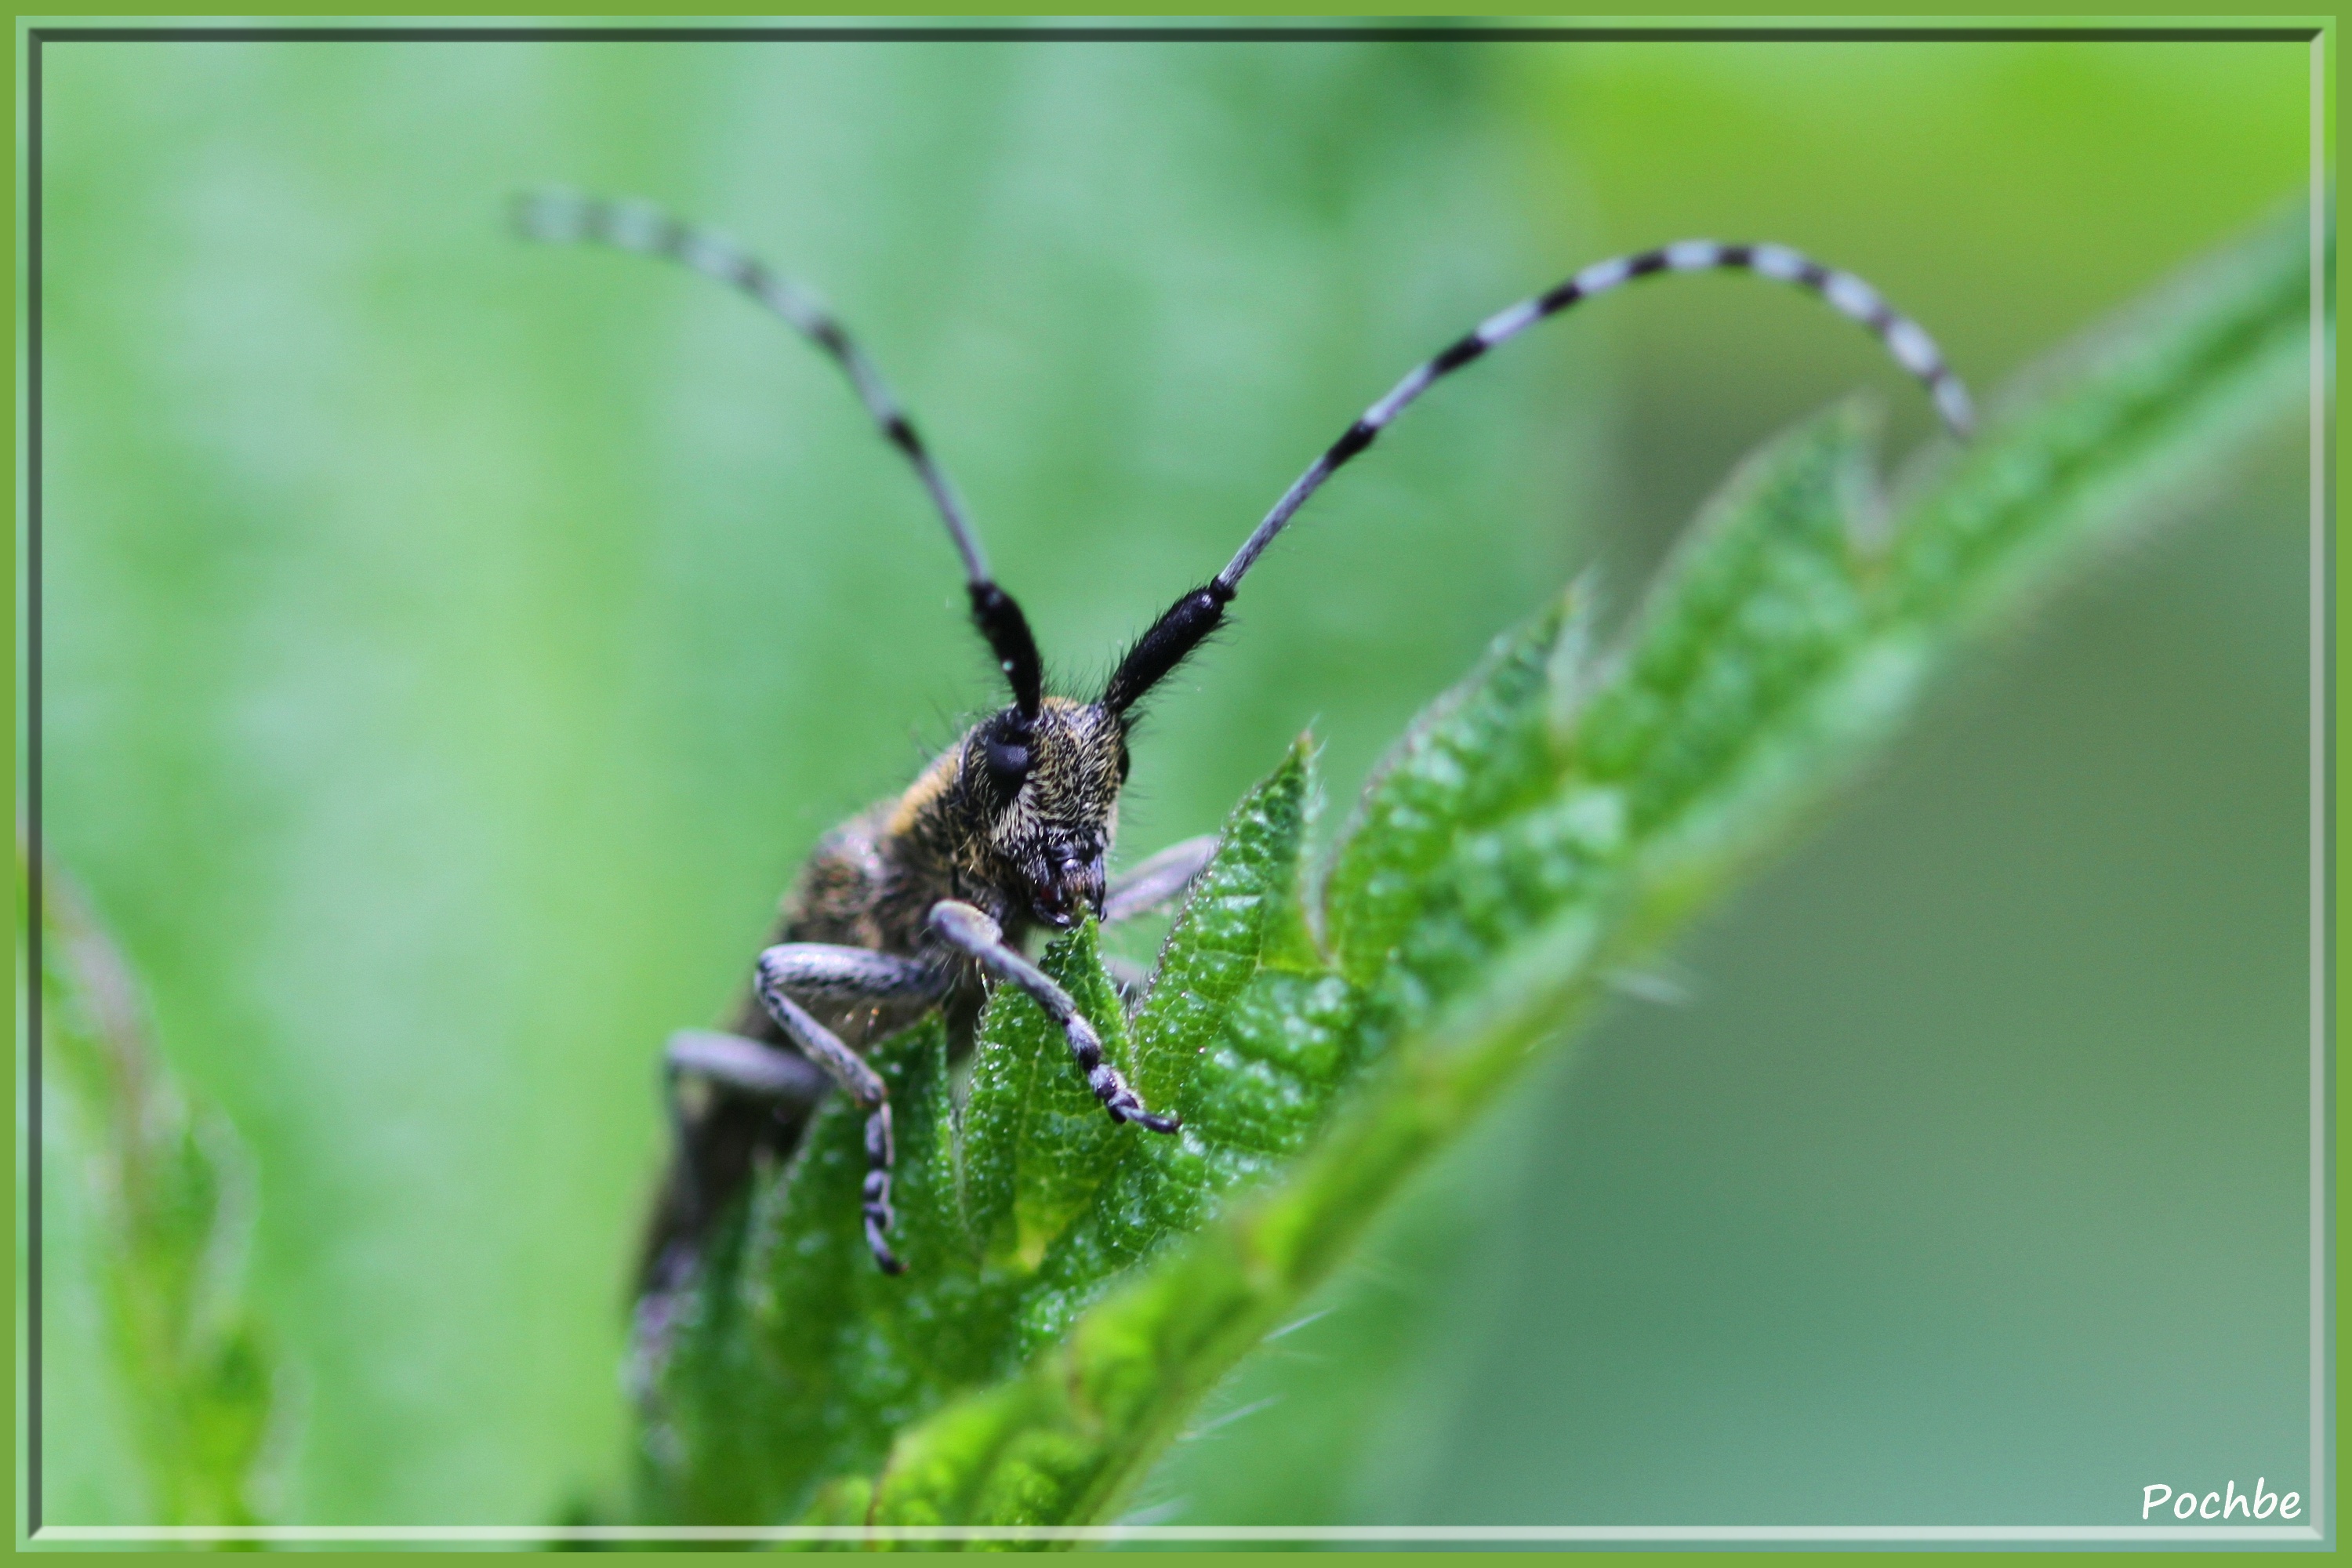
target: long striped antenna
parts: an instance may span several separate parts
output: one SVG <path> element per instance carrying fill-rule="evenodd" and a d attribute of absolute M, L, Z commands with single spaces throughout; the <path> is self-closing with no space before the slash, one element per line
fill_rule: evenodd
<path fill-rule="evenodd" d="M 1783 246 L 1692 240 L 1593 264 L 1547 292 L 1500 311 L 1413 370 L 1346 429 L 1286 490 L 1223 571 L 1211 582 L 1179 599 L 1131 648 L 1107 686 L 1103 702 L 1122 711 L 1173 669 L 1219 623 L 1243 576 L 1310 497 L 1435 383 L 1536 324 L 1580 301 L 1650 274 L 1736 268 L 1805 288 L 1877 336 L 1895 361 L 1927 389 L 1943 421 L 1957 438 L 1969 435 L 1974 418 L 1968 393 L 1929 335 L 1912 320 L 1895 311 L 1871 285 L 1852 273 L 1832 268 Z"/>
<path fill-rule="evenodd" d="M 524 193 L 514 200 L 514 222 L 524 237 L 549 243 L 593 243 L 674 261 L 737 289 L 784 321 L 836 363 L 885 438 L 908 459 L 937 509 L 964 566 L 974 622 L 991 646 L 1024 716 L 1034 719 L 1042 699 L 1042 661 L 1020 606 L 992 578 L 975 531 L 963 507 L 898 402 L 838 318 L 810 291 L 768 267 L 728 236 L 685 223 L 648 203 L 593 197 L 559 188 Z"/>

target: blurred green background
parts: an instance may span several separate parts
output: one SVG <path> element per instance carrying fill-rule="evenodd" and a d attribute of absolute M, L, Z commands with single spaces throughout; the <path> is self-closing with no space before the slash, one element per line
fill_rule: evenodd
<path fill-rule="evenodd" d="M 660 1148 L 654 1053 L 666 1030 L 719 1014 L 813 837 L 906 778 L 991 690 L 937 524 L 824 363 L 725 290 L 636 258 L 526 247 L 500 228 L 508 195 L 542 182 L 652 197 L 729 229 L 837 303 L 919 417 L 1060 670 L 1091 679 L 1166 601 L 1214 569 L 1304 462 L 1410 364 L 1481 316 L 1600 257 L 1685 236 L 1780 239 L 1864 273 L 1934 331 L 1979 392 L 2293 195 L 2305 175 L 2308 56 L 2303 45 L 72 44 L 45 48 L 46 828 L 145 978 L 166 1055 L 243 1130 L 260 1169 L 254 1287 L 303 1388 L 276 1514 L 297 1522 L 530 1522 L 619 1489 L 630 1432 L 618 1377 L 625 1265 Z M 2145 1483 L 2306 1489 L 2306 530 L 2300 439 L 2284 431 L 2257 463 L 1980 661 L 1829 827 L 1681 947 L 1675 1006 L 1627 1002 L 1423 1186 L 1315 1321 L 1238 1373 L 1138 1500 L 1165 1522 L 2107 1523 L 2135 1521 Z M 1926 405 L 1863 335 L 1804 298 L 1749 279 L 1707 277 L 1613 296 L 1447 386 L 1326 494 L 1252 579 L 1234 632 L 1161 700 L 1138 749 L 1122 854 L 1205 830 L 1311 721 L 1336 822 L 1384 743 L 1498 631 L 1591 563 L 1622 606 L 1729 464 L 1765 436 L 1859 384 L 1885 398 L 1895 454 L 1927 436 Z M 96 1395 L 49 1406 L 50 1520 L 134 1521 L 142 1505 Z M 92 1387 L 89 1343 L 58 1334 L 52 1387 Z"/>

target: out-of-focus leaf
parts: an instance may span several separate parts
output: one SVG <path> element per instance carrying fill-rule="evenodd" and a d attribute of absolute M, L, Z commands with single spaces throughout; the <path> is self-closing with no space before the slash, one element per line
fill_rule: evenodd
<path fill-rule="evenodd" d="M 254 1215 L 251 1162 L 226 1121 L 177 1089 L 152 1050 L 132 975 L 75 888 L 52 862 L 41 866 L 39 910 L 32 910 L 32 847 L 19 827 L 19 931 L 39 919 L 41 1049 L 55 1099 L 73 1120 L 62 1131 L 78 1156 L 65 1167 L 78 1188 L 71 1209 L 89 1232 L 69 1254 L 94 1266 L 108 1328 L 113 1399 L 127 1412 L 144 1511 L 120 1522 L 236 1525 L 257 1522 L 257 1492 L 287 1391 L 271 1341 L 243 1297 L 242 1268 Z"/>

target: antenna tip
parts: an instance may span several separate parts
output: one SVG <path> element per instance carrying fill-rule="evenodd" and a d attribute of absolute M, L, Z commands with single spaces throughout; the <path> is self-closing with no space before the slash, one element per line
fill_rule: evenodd
<path fill-rule="evenodd" d="M 573 241 L 585 237 L 590 228 L 588 201 L 572 192 L 558 187 L 535 187 L 516 192 L 509 198 L 509 218 L 517 231 L 526 238 L 551 242 Z"/>
<path fill-rule="evenodd" d="M 1935 402 L 1945 423 L 1956 439 L 1966 441 L 1975 434 L 1975 413 L 1969 395 L 1957 377 L 1948 374 L 1937 382 L 1934 389 Z"/>

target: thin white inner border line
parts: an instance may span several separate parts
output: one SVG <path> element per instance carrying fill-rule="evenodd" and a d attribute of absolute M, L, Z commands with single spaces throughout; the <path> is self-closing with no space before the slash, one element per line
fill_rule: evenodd
<path fill-rule="evenodd" d="M 2311 1524 L 2325 1534 L 2327 1429 L 2327 1301 L 2329 1210 L 2326 1174 L 2328 969 L 2332 945 L 2327 928 L 2330 799 L 2327 789 L 2331 759 L 2327 608 L 2329 591 L 2326 535 L 2327 367 L 2330 357 L 2325 332 L 2325 229 L 2326 208 L 2325 100 L 2328 33 L 2325 28 L 2311 39 L 2310 380 L 2310 814 L 2311 871 L 2310 921 L 2311 994 L 2309 1273 L 2310 1460 L 2305 1478 Z"/>
<path fill-rule="evenodd" d="M 487 1542 L 1036 1541 L 1559 1542 L 2126 1542 L 2130 1541 L 2319 1542 L 2324 1538 L 2316 1525 L 1805 1526 L 1214 1526 L 1111 1525 L 1089 1526 L 44 1526 L 38 1539 L 88 1542 L 195 1541 Z"/>
<path fill-rule="evenodd" d="M 2323 1542 L 2326 1502 L 2328 1190 L 2326 1181 L 2327 895 L 2330 736 L 2326 509 L 2327 351 L 2325 340 L 2326 86 L 2329 30 L 2324 26 L 2310 41 L 2310 672 L 2309 676 L 2310 838 L 2310 1445 L 2306 1525 L 1928 1526 L 1192 1526 L 1130 1525 L 998 1527 L 726 1526 L 120 1526 L 46 1524 L 29 1539 L 92 1542 L 254 1541 L 446 1542 L 907 1540 L 1045 1541 L 1805 1542 L 2086 1542 L 2168 1540 Z"/>

